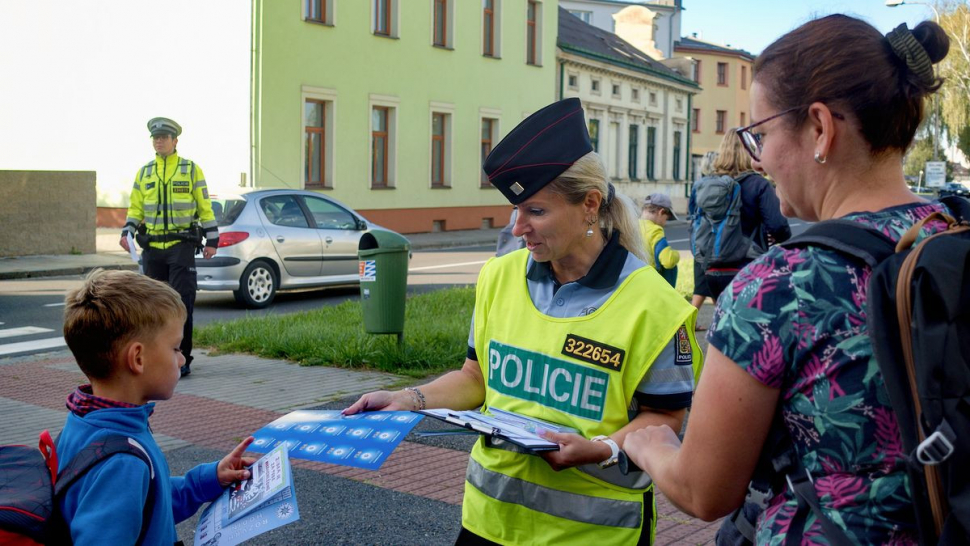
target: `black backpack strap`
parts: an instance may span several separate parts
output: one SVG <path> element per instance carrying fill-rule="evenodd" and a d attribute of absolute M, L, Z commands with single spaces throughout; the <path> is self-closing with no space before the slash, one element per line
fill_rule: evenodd
<path fill-rule="evenodd" d="M 145 448 L 134 439 L 124 435 L 107 435 L 96 440 L 83 448 L 72 458 L 58 475 L 54 485 L 54 493 L 55 503 L 80 478 L 99 463 L 119 453 L 125 453 L 133 455 L 145 462 L 149 466 L 150 475 L 149 490 L 143 509 L 141 530 L 136 544 L 141 544 L 147 532 L 150 523 L 155 500 L 155 471 L 154 466 Z"/>
<path fill-rule="evenodd" d="M 811 246 L 827 248 L 861 260 L 871 267 L 873 267 L 896 252 L 896 243 L 886 235 L 874 229 L 849 220 L 828 220 L 814 225 L 801 234 L 779 245 L 788 248 Z"/>
<path fill-rule="evenodd" d="M 939 201 L 946 206 L 958 222 L 970 222 L 970 201 L 963 197 L 954 195 L 950 195 L 942 198 Z"/>

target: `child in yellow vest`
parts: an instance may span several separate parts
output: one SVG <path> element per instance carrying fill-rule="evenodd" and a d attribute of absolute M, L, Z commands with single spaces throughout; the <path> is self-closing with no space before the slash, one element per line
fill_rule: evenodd
<path fill-rule="evenodd" d="M 672 209 L 672 204 L 669 196 L 659 193 L 655 193 L 647 196 L 643 203 L 640 221 L 640 229 L 647 255 L 650 259 L 649 265 L 655 268 L 672 286 L 676 286 L 677 278 L 677 266 L 680 256 L 678 251 L 669 246 L 665 236 L 664 227 L 669 219 L 677 220 L 676 216 Z"/>

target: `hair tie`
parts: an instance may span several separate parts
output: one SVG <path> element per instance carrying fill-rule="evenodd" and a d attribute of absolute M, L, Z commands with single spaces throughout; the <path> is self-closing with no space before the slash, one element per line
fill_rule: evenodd
<path fill-rule="evenodd" d="M 608 183 L 608 190 L 606 198 L 603 202 L 602 208 L 606 208 L 610 206 L 614 198 L 615 194 L 615 188 L 612 183 Z"/>
<path fill-rule="evenodd" d="M 933 85 L 935 78 L 932 62 L 927 52 L 904 23 L 887 33 L 886 38 L 897 57 L 904 61 L 908 69 L 916 75 L 920 81 L 928 85 Z"/>

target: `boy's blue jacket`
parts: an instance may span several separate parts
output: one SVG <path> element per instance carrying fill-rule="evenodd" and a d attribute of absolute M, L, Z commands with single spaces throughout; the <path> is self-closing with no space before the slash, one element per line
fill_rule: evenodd
<path fill-rule="evenodd" d="M 97 438 L 111 433 L 130 436 L 143 446 L 153 462 L 155 474 L 155 502 L 150 524 L 142 544 L 151 545 L 171 545 L 177 541 L 175 524 L 193 515 L 201 505 L 216 498 L 223 489 L 218 482 L 215 462 L 197 466 L 183 477 L 170 477 L 169 468 L 163 454 L 152 437 L 147 423 L 155 404 L 150 403 L 136 408 L 112 408 L 96 410 L 82 417 L 70 413 L 57 443 L 59 471 L 84 447 Z M 142 513 L 149 488 L 150 471 L 145 462 L 130 454 L 117 454 L 98 464 L 68 489 L 60 503 L 62 513 L 69 526 L 74 546 L 135 544 L 141 530 Z"/>

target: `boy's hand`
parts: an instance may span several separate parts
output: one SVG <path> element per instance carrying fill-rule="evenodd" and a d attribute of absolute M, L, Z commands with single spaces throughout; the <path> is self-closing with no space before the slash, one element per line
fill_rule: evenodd
<path fill-rule="evenodd" d="M 251 476 L 251 472 L 245 468 L 252 465 L 257 459 L 250 457 L 243 457 L 242 455 L 250 444 L 254 441 L 254 437 L 249 436 L 238 445 L 226 456 L 217 464 L 217 474 L 218 480 L 221 486 L 226 487 L 235 482 L 247 479 Z"/>

